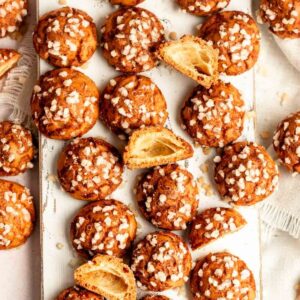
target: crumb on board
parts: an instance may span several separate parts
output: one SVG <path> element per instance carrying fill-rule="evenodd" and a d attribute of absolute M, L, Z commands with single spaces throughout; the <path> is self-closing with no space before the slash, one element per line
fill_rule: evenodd
<path fill-rule="evenodd" d="M 210 183 L 206 182 L 203 176 L 200 176 L 197 180 L 197 184 L 200 191 L 203 191 L 205 195 L 209 197 L 213 195 L 214 195 L 213 187 L 212 187 Z"/>
<path fill-rule="evenodd" d="M 262 131 L 261 133 L 260 131 L 260 136 L 262 139 L 266 139 L 270 138 L 271 134 L 269 131 Z"/>
<path fill-rule="evenodd" d="M 169 33 L 169 39 L 172 40 L 177 40 L 178 36 L 177 38 L 177 33 L 173 31 Z"/>
<path fill-rule="evenodd" d="M 280 101 L 280 105 L 283 106 L 286 101 L 287 101 L 289 97 L 287 93 L 285 92 L 281 93 L 278 94 Z"/>
<path fill-rule="evenodd" d="M 61 5 L 66 5 L 67 4 L 67 0 L 58 0 L 58 3 Z"/>
<path fill-rule="evenodd" d="M 50 174 L 47 176 L 47 180 L 51 182 L 58 182 L 58 176 L 54 174 Z"/>
<path fill-rule="evenodd" d="M 203 185 L 203 187 L 205 195 L 209 197 L 214 195 L 214 192 L 212 186 L 209 184 L 207 183 Z"/>
<path fill-rule="evenodd" d="M 204 177 L 202 176 L 200 176 L 197 180 L 198 185 L 199 184 L 203 184 L 205 181 Z"/>
<path fill-rule="evenodd" d="M 57 244 L 56 242 L 56 247 L 59 251 L 60 250 L 65 246 L 61 243 L 59 242 Z"/>
<path fill-rule="evenodd" d="M 208 173 L 209 167 L 209 165 L 206 161 L 204 164 L 203 162 L 200 166 L 200 170 L 204 173 Z"/>

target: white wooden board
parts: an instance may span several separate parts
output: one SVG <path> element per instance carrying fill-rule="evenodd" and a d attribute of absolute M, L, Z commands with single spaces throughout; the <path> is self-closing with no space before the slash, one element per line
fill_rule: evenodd
<path fill-rule="evenodd" d="M 56 162 L 59 154 L 66 142 L 51 140 L 40 136 L 40 172 L 41 216 L 42 276 L 42 300 L 53 300 L 61 290 L 73 284 L 73 274 L 74 264 L 80 263 L 77 255 L 72 249 L 69 237 L 69 228 L 72 217 L 87 202 L 75 200 L 62 190 L 55 180 L 56 172 Z M 257 211 L 253 208 L 244 208 L 240 210 L 249 224 L 241 231 L 223 238 L 198 251 L 192 252 L 194 260 L 212 251 L 220 251 L 227 250 L 239 256 L 246 261 L 255 275 L 257 287 L 257 299 L 261 299 L 260 286 L 261 278 L 259 219 Z M 185 97 L 197 83 L 162 65 L 157 68 L 146 73 L 161 89 L 167 101 L 170 118 L 168 125 L 178 134 L 191 142 L 189 138 L 179 126 L 179 110 Z M 195 27 L 204 20 L 180 11 L 174 0 L 147 0 L 140 6 L 150 10 L 156 14 L 167 27 L 167 31 L 176 31 L 178 36 L 195 33 Z M 156 230 L 140 214 L 135 204 L 134 196 L 132 192 L 135 178 L 140 171 L 133 171 L 125 170 L 124 181 L 121 187 L 113 193 L 111 197 L 130 205 L 137 213 L 137 218 L 141 228 L 138 233 L 137 240 L 141 239 L 146 233 Z M 102 56 L 99 48 L 88 64 L 88 68 L 81 71 L 91 77 L 102 91 L 108 80 L 118 74 L 113 68 L 108 65 Z M 67 4 L 85 11 L 92 16 L 99 29 L 105 17 L 115 9 L 104 0 L 68 0 Z M 226 78 L 236 86 L 242 93 L 248 110 L 254 110 L 254 91 L 255 85 L 254 72 L 251 70 L 241 76 Z M 201 174 L 200 165 L 210 159 L 214 155 L 204 155 L 200 148 L 196 148 L 194 157 L 183 163 L 196 177 L 203 176 L 213 184 L 211 172 L 207 174 Z M 97 125 L 85 136 L 99 136 L 118 147 L 122 147 L 122 142 L 98 121 Z M 200 211 L 208 207 L 225 205 L 216 194 L 211 197 L 206 197 L 201 191 L 200 200 Z M 188 283 L 185 288 L 173 291 L 167 291 L 162 293 L 175 300 L 191 299 Z M 39 15 L 60 7 L 57 1 L 40 0 L 38 5 Z M 236 9 L 251 13 L 251 1 L 232 0 L 228 10 Z M 254 140 L 254 122 L 247 119 L 243 139 Z M 40 60 L 39 66 L 41 75 L 52 67 Z"/>

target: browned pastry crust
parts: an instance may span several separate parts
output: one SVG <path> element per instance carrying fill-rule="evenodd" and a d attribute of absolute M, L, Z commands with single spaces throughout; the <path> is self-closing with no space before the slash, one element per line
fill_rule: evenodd
<path fill-rule="evenodd" d="M 230 0 L 181 0 L 177 0 L 178 4 L 185 10 L 190 13 L 199 16 L 206 16 L 219 11 L 228 6 Z"/>
<path fill-rule="evenodd" d="M 217 81 L 219 75 L 218 70 L 218 51 L 216 50 L 204 40 L 203 40 L 198 37 L 190 35 L 185 35 L 178 40 L 161 43 L 157 52 L 159 57 L 178 71 L 196 81 L 201 85 L 208 88 L 215 82 Z"/>
<path fill-rule="evenodd" d="M 104 298 L 100 295 L 98 295 L 85 289 L 78 286 L 73 286 L 75 287 L 70 287 L 64 290 L 57 296 L 56 300 L 104 300 Z"/>
<path fill-rule="evenodd" d="M 300 0 L 291 0 L 287 1 L 283 0 L 261 0 L 260 7 L 260 16 L 264 22 L 268 25 L 270 30 L 275 34 L 281 38 L 300 38 Z"/>
<path fill-rule="evenodd" d="M 36 52 L 41 58 L 46 60 L 51 64 L 57 67 L 61 67 L 80 66 L 90 59 L 97 47 L 97 35 L 96 26 L 90 16 L 81 10 L 69 7 L 65 7 L 51 11 L 41 17 L 35 29 L 33 37 L 33 42 Z"/>
<path fill-rule="evenodd" d="M 132 271 L 120 258 L 104 255 L 97 255 L 90 261 L 76 269 L 74 273 L 74 279 L 77 284 L 110 300 L 136 300 L 136 288 L 135 279 Z"/>
<path fill-rule="evenodd" d="M 189 234 L 189 241 L 191 246 L 193 250 L 200 248 L 217 239 L 227 234 L 235 232 L 241 229 L 247 222 L 240 213 L 236 210 L 229 208 L 224 208 L 219 207 L 207 209 L 202 212 L 195 217 L 191 225 L 191 228 Z"/>
<path fill-rule="evenodd" d="M 136 198 L 140 209 L 146 219 L 159 228 L 170 230 L 179 230 L 186 229 L 187 225 L 197 213 L 198 203 L 197 198 L 198 190 L 192 174 L 188 171 L 180 167 L 176 164 L 172 164 L 159 167 L 157 167 L 144 174 L 142 178 L 139 180 L 136 191 Z"/>
<path fill-rule="evenodd" d="M 148 235 L 136 245 L 132 255 L 131 268 L 136 278 L 138 287 L 142 289 L 146 289 L 150 291 L 161 291 L 182 286 L 188 279 L 192 264 L 191 254 L 190 253 L 187 245 L 180 237 L 172 233 L 166 232 L 153 232 Z"/>
<path fill-rule="evenodd" d="M 35 219 L 35 211 L 32 197 L 30 193 L 29 189 L 17 183 L 0 179 L 0 250 L 4 250 L 17 247 L 25 243 L 32 232 Z"/>
<path fill-rule="evenodd" d="M 229 146 L 225 147 L 221 156 L 216 156 L 214 160 L 216 164 L 215 169 L 215 181 L 217 185 L 217 189 L 224 200 L 236 205 L 252 205 L 263 200 L 273 192 L 277 186 L 278 182 L 278 167 L 263 146 L 258 145 L 252 142 L 237 142 Z"/>
<path fill-rule="evenodd" d="M 134 131 L 131 136 L 123 154 L 123 158 L 125 163 L 129 169 L 133 169 L 151 167 L 170 163 L 189 158 L 193 155 L 193 149 L 191 145 L 168 129 L 160 127 L 148 127 Z"/>
<path fill-rule="evenodd" d="M 241 11 L 227 11 L 215 14 L 209 17 L 200 28 L 200 37 L 207 41 L 219 51 L 219 71 L 228 75 L 238 75 L 252 68 L 256 62 L 258 58 L 260 47 L 260 32 L 255 22 L 251 16 Z"/>
<path fill-rule="evenodd" d="M 8 121 L 0 122 L 0 176 L 12 176 L 17 175 L 26 171 L 26 169 L 33 167 L 32 160 L 34 156 L 34 149 L 32 141 L 32 137 L 31 132 L 27 129 L 18 124 Z"/>
<path fill-rule="evenodd" d="M 200 86 L 196 87 L 185 103 L 181 111 L 181 117 L 183 122 L 183 126 L 196 143 L 208 147 L 222 147 L 236 140 L 241 134 L 243 130 L 244 113 L 244 102 L 239 92 L 232 84 L 222 82 L 220 79 L 216 84 L 212 85 L 210 89 L 206 89 Z"/>
<path fill-rule="evenodd" d="M 155 83 L 150 78 L 140 75 L 122 75 L 110 80 L 103 92 L 100 104 L 100 118 L 105 124 L 108 127 L 122 139 L 125 139 L 127 135 L 132 133 L 133 130 L 149 126 L 163 126 L 168 116 L 166 101 L 161 91 Z"/>
<path fill-rule="evenodd" d="M 110 0 L 111 4 L 116 5 L 129 6 L 133 6 L 137 5 L 145 0 Z"/>
<path fill-rule="evenodd" d="M 254 300 L 256 295 L 256 286 L 253 274 L 244 261 L 237 257 L 227 252 L 220 252 L 218 253 L 212 253 L 206 256 L 203 260 L 199 260 L 192 272 L 191 281 L 190 283 L 193 296 L 193 300 L 225 299 L 246 300 Z"/>
<path fill-rule="evenodd" d="M 70 231 L 72 244 L 76 251 L 81 255 L 87 257 L 92 257 L 97 254 L 102 254 L 113 255 L 119 257 L 123 256 L 131 245 L 135 237 L 136 233 L 137 223 L 134 215 L 127 206 L 120 202 L 115 200 L 102 200 L 88 204 L 81 209 L 79 211 L 72 221 Z"/>
<path fill-rule="evenodd" d="M 109 15 L 101 29 L 102 34 L 101 45 L 103 49 L 103 53 L 109 64 L 116 68 L 117 71 L 135 73 L 149 70 L 153 68 L 157 65 L 158 61 L 155 54 L 155 48 L 163 41 L 164 37 L 163 35 L 164 31 L 163 27 L 158 18 L 151 12 L 145 9 L 135 7 L 130 8 L 123 8 L 116 11 Z"/>
<path fill-rule="evenodd" d="M 140 300 L 169 300 L 171 299 L 165 296 L 159 295 L 148 295 L 144 297 Z"/>
<path fill-rule="evenodd" d="M 87 132 L 93 127 L 97 120 L 99 115 L 99 92 L 94 82 L 89 77 L 78 71 L 66 68 L 62 68 L 49 71 L 40 77 L 38 84 L 34 88 L 31 101 L 31 108 L 33 120 L 41 133 L 50 138 L 65 140 L 80 136 Z"/>
<path fill-rule="evenodd" d="M 16 51 L 12 49 L 0 49 L 0 79 L 11 69 L 15 66 L 21 57 L 21 55 Z"/>
<path fill-rule="evenodd" d="M 2 0 L 0 3 L 0 38 L 2 38 L 12 33 L 17 32 L 24 21 L 24 19 L 27 14 L 28 5 L 28 1 L 26 0 Z"/>
<path fill-rule="evenodd" d="M 88 137 L 88 138 L 75 139 L 65 147 L 60 156 L 58 162 L 58 178 L 64 190 L 71 194 L 74 198 L 82 200 L 100 200 L 111 194 L 122 182 L 123 165 L 121 156 L 117 149 L 110 144 L 99 138 Z"/>
<path fill-rule="evenodd" d="M 273 138 L 273 146 L 282 164 L 287 167 L 288 170 L 293 172 L 300 173 L 300 111 L 295 113 L 291 114 L 279 123 L 276 131 Z"/>

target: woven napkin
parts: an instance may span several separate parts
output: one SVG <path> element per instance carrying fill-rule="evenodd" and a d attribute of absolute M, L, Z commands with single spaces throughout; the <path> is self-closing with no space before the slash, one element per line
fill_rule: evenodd
<path fill-rule="evenodd" d="M 20 42 L 15 43 L 18 51 L 21 55 L 21 58 L 16 67 L 13 68 L 0 82 L 0 109 L 2 113 L 6 109 L 9 113 L 8 119 L 22 123 L 27 126 L 31 125 L 30 100 L 33 86 L 36 80 L 36 55 L 33 47 L 32 36 L 33 27 L 31 26 L 27 31 L 27 32 Z M 9 47 L 11 43 L 6 44 L 5 41 L 1 43 L 1 47 Z"/>
<path fill-rule="evenodd" d="M 294 176 L 284 167 L 279 165 L 280 178 L 279 182 L 279 186 L 278 190 L 273 193 L 270 197 L 259 205 L 262 219 L 265 223 L 272 228 L 276 228 L 287 232 L 291 235 L 296 238 L 300 238 L 300 175 Z M 273 149 L 273 145 L 268 148 L 268 151 L 274 159 L 278 159 Z"/>
<path fill-rule="evenodd" d="M 283 167 L 279 166 L 280 177 L 278 190 L 266 200 L 259 205 L 262 219 L 268 226 L 288 232 L 291 235 L 296 238 L 300 238 L 300 175 L 294 176 Z M 281 39 L 274 35 L 273 35 L 276 42 L 290 63 L 300 72 L 300 39 Z M 300 94 L 298 93 L 296 101 L 291 102 L 295 103 L 295 107 L 291 107 L 292 111 L 295 112 L 300 110 Z M 267 149 L 276 161 L 277 158 L 272 145 Z M 299 85 L 300 83 L 300 73 L 299 75 Z M 278 120 L 279 123 L 282 120 Z"/>

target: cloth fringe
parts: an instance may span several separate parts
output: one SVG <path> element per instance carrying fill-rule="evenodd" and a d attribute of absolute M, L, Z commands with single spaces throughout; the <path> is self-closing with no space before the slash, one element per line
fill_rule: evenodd
<path fill-rule="evenodd" d="M 266 202 L 261 204 L 259 208 L 262 221 L 266 223 L 270 228 L 279 229 L 287 232 L 292 236 L 295 238 L 300 238 L 300 217 L 298 216 L 293 215 L 293 213 L 289 211 L 285 210 L 280 207 L 272 205 L 271 203 Z"/>
<path fill-rule="evenodd" d="M 8 118 L 13 121 L 21 123 L 29 127 L 31 122 L 30 111 L 30 107 L 29 103 L 32 90 L 35 79 L 36 67 L 35 69 L 36 61 L 36 55 L 33 47 L 32 38 L 32 28 L 31 26 L 19 44 L 18 51 L 22 56 L 17 66 L 9 72 L 2 85 L 2 90 L 0 94 L 0 106 L 4 106 L 9 107 L 11 113 Z"/>

